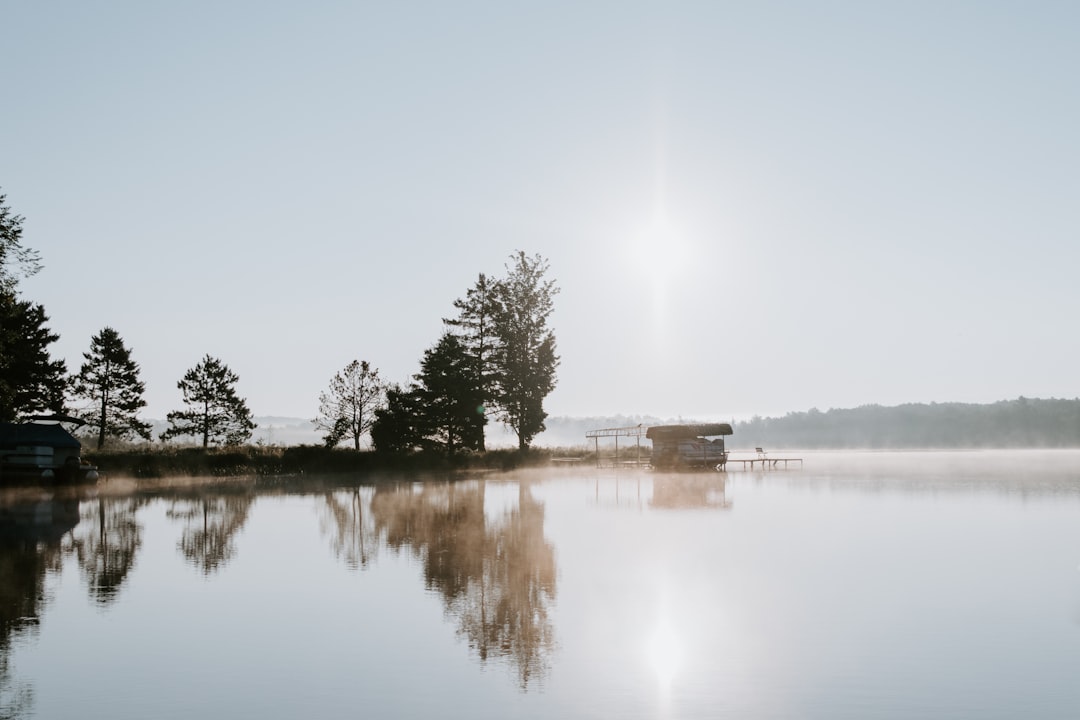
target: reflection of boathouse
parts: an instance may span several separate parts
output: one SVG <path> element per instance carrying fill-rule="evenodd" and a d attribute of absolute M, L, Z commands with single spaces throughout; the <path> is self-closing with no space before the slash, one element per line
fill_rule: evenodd
<path fill-rule="evenodd" d="M 650 506 L 659 509 L 730 509 L 732 505 L 726 496 L 726 483 L 724 474 L 658 474 L 653 478 Z"/>

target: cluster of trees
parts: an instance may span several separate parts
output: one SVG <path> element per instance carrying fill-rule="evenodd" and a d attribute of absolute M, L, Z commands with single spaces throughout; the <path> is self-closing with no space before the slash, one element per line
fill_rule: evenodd
<path fill-rule="evenodd" d="M 1016 399 L 988 404 L 949 403 L 907 404 L 891 407 L 868 405 L 850 409 L 810 410 L 773 418 L 756 418 L 735 424 L 734 430 L 740 444 L 750 446 L 816 448 L 929 448 L 1076 447 L 1080 439 L 1080 399 L 1032 399 L 1021 397 Z"/>
<path fill-rule="evenodd" d="M 145 406 L 143 382 L 139 378 L 140 369 L 117 331 L 107 326 L 92 338 L 89 351 L 83 354 L 84 362 L 76 375 L 69 376 L 64 360 L 51 358 L 48 347 L 60 337 L 48 329 L 44 306 L 19 298 L 18 282 L 41 271 L 40 255 L 22 244 L 24 218 L 11 211 L 4 194 L 0 194 L 0 422 L 11 422 L 25 416 L 68 413 L 68 401 L 86 403 L 82 413 L 96 432 L 99 450 L 108 437 L 151 439 L 151 426 L 137 416 Z M 186 409 L 168 414 L 169 427 L 161 436 L 162 440 L 178 436 L 200 437 L 205 448 L 211 443 L 237 444 L 249 439 L 254 428 L 246 402 L 235 393 L 236 375 L 217 359 L 207 356 L 178 382 Z"/>
<path fill-rule="evenodd" d="M 484 429 L 490 418 L 497 418 L 515 431 L 522 450 L 545 428 L 544 399 L 554 387 L 558 362 L 554 334 L 548 324 L 558 286 L 546 277 L 549 267 L 545 258 L 517 251 L 506 265 L 506 276 L 497 280 L 480 273 L 475 285 L 454 303 L 458 316 L 444 319 L 445 332 L 420 360 L 420 371 L 404 384 L 387 384 L 367 361 L 354 360 L 332 378 L 329 389 L 321 394 L 316 422 L 330 448 L 348 440 L 356 451 L 367 434 L 377 450 L 392 452 L 437 449 L 452 453 L 462 450 L 484 450 Z M 68 402 L 84 402 L 81 413 L 95 431 L 99 450 L 109 438 L 151 440 L 151 425 L 138 417 L 146 405 L 140 369 L 118 331 L 107 326 L 93 337 L 77 375 L 69 376 L 64 360 L 51 358 L 48 348 L 59 336 L 49 330 L 43 306 L 18 298 L 18 281 L 41 270 L 40 255 L 22 245 L 23 218 L 13 213 L 0 193 L 0 423 L 40 414 L 65 414 Z M 169 427 L 159 436 L 162 441 L 177 437 L 195 437 L 203 444 L 237 445 L 249 440 L 255 425 L 245 400 L 236 393 L 237 375 L 218 359 L 207 355 L 178 382 L 185 408 L 168 413 Z"/>
<path fill-rule="evenodd" d="M 545 426 L 544 399 L 554 388 L 558 363 L 554 334 L 548 323 L 559 287 L 548 277 L 549 263 L 542 257 L 517 251 L 506 265 L 506 277 L 495 279 L 482 273 L 464 297 L 454 301 L 458 316 L 444 319 L 446 330 L 420 360 L 420 371 L 406 384 L 386 384 L 366 361 L 353 361 L 332 379 L 329 390 L 321 395 L 317 426 L 326 432 L 325 442 L 332 447 L 347 439 L 359 450 L 361 437 L 368 432 L 377 451 L 407 452 L 419 449 L 436 449 L 451 453 L 463 450 L 484 451 L 484 428 L 492 416 L 503 422 L 517 434 L 519 449 L 526 449 Z"/>

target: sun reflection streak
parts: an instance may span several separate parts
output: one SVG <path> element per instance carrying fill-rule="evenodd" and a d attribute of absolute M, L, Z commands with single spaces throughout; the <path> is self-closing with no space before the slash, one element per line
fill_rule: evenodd
<path fill-rule="evenodd" d="M 661 612 L 659 619 L 648 639 L 646 650 L 649 662 L 655 673 L 660 690 L 665 693 L 669 691 L 676 676 L 681 668 L 683 651 L 681 640 L 676 630 L 668 618 L 666 612 Z"/>

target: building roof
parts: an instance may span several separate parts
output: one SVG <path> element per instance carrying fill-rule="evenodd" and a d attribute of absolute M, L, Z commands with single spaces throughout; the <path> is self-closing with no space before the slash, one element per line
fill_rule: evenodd
<path fill-rule="evenodd" d="M 706 424 L 662 425 L 650 426 L 645 436 L 649 439 L 672 440 L 687 438 L 732 435 L 733 431 L 731 425 L 726 423 L 708 423 Z"/>
<path fill-rule="evenodd" d="M 27 423 L 0 423 L 0 448 L 14 448 L 20 446 L 47 446 L 55 448 L 81 448 L 80 442 L 59 424 Z"/>

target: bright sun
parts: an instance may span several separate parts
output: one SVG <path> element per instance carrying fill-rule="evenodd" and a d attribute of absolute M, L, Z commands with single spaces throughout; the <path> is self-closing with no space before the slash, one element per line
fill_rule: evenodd
<path fill-rule="evenodd" d="M 678 231 L 662 218 L 657 218 L 636 238 L 633 246 L 635 262 L 638 271 L 644 279 L 644 287 L 648 289 L 650 302 L 654 312 L 654 320 L 660 320 L 666 313 L 667 297 L 670 289 L 686 271 L 685 265 L 690 259 L 686 257 L 684 243 Z"/>

